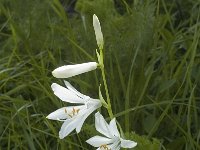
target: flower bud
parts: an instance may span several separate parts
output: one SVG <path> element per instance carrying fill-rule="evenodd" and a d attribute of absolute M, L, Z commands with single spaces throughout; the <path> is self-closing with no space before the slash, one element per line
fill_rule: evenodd
<path fill-rule="evenodd" d="M 95 70 L 96 69 L 98 64 L 95 62 L 87 62 L 89 63 L 85 63 L 73 65 L 65 65 L 55 69 L 52 73 L 53 76 L 57 78 L 67 78 L 78 75 L 79 74 L 80 74 L 91 71 L 91 70 Z"/>
<path fill-rule="evenodd" d="M 103 35 L 101 29 L 100 23 L 98 18 L 94 13 L 93 18 L 93 25 L 96 37 L 97 44 L 99 48 L 99 49 L 103 49 L 104 43 L 103 39 Z"/>

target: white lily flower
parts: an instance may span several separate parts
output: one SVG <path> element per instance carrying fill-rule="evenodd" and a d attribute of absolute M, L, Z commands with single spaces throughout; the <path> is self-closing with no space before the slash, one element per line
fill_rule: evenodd
<path fill-rule="evenodd" d="M 52 84 L 51 87 L 54 92 L 55 95 L 63 101 L 65 102 L 74 103 L 74 104 L 77 103 L 80 105 L 74 106 L 69 106 L 61 108 L 53 112 L 46 117 L 49 119 L 56 120 L 64 122 L 59 132 L 59 138 L 62 139 L 68 135 L 75 129 L 76 129 L 76 132 L 79 133 L 81 129 L 84 122 L 89 115 L 98 108 L 102 105 L 99 99 L 93 99 L 88 96 L 82 94 L 75 89 L 69 82 L 65 81 L 64 81 L 67 88 L 61 86 L 55 83 Z"/>
<path fill-rule="evenodd" d="M 95 147 L 98 147 L 97 150 L 120 150 L 121 146 L 123 148 L 132 148 L 136 146 L 137 144 L 136 142 L 128 140 L 126 140 L 120 137 L 120 134 L 117 128 L 116 122 L 115 118 L 110 121 L 110 124 L 107 123 L 103 117 L 98 111 L 95 115 L 95 127 L 97 131 L 106 136 L 106 137 L 99 136 L 95 136 L 87 140 L 86 142 L 91 145 Z"/>
<path fill-rule="evenodd" d="M 95 70 L 97 68 L 98 64 L 95 62 L 87 62 L 89 63 L 85 63 L 73 65 L 66 65 L 56 68 L 52 73 L 53 76 L 57 78 L 66 78 L 74 76 L 80 74 L 91 71 L 91 70 Z"/>
<path fill-rule="evenodd" d="M 99 49 L 103 49 L 104 42 L 103 39 L 103 35 L 101 29 L 100 23 L 98 18 L 94 13 L 93 18 L 93 25 L 96 37 L 97 44 L 99 48 Z"/>

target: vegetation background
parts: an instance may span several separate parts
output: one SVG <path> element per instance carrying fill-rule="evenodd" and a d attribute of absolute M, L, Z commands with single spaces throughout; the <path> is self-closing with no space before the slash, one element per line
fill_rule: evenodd
<path fill-rule="evenodd" d="M 62 80 L 53 78 L 51 71 L 59 66 L 66 64 L 74 64 L 97 60 L 95 51 L 97 47 L 92 22 L 92 15 L 96 13 L 100 20 L 105 41 L 105 50 L 106 74 L 108 81 L 113 111 L 121 125 L 127 137 L 138 142 L 138 146 L 134 150 L 155 150 L 159 149 L 176 150 L 200 150 L 200 144 L 200 20 L 200 0 L 59 0 L 0 0 L 0 149 L 14 150 L 23 149 L 35 150 L 74 149 L 82 149 L 86 150 L 93 149 L 84 141 L 97 133 L 94 128 L 94 117 L 90 116 L 86 121 L 80 134 L 73 133 L 62 141 L 58 137 L 58 132 L 62 123 L 44 118 L 51 112 L 67 104 L 60 101 L 53 93 L 49 86 L 54 82 L 64 85 Z M 98 98 L 98 85 L 102 82 L 100 71 L 96 70 L 92 72 L 68 79 L 81 92 L 94 98 Z M 103 109 L 104 116 L 108 116 Z"/>

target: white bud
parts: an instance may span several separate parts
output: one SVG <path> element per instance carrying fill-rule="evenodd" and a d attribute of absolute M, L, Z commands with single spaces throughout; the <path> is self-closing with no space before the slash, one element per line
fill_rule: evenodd
<path fill-rule="evenodd" d="M 99 48 L 99 49 L 103 49 L 104 43 L 103 39 L 103 35 L 101 29 L 100 23 L 98 18 L 94 13 L 93 18 L 93 25 L 96 37 L 97 44 Z"/>
<path fill-rule="evenodd" d="M 73 65 L 65 65 L 55 69 L 52 73 L 53 76 L 57 78 L 66 78 L 78 75 L 79 74 L 80 74 L 91 71 L 91 70 L 95 70 L 96 69 L 98 64 L 95 62 L 87 62 L 89 63 L 85 63 Z"/>

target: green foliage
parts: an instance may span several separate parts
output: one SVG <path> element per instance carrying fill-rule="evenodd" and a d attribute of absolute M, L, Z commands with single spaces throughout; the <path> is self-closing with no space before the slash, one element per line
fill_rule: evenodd
<path fill-rule="evenodd" d="M 140 136 L 135 133 L 131 133 L 130 135 L 130 139 L 136 141 L 138 143 L 137 147 L 134 148 L 134 150 L 160 150 L 161 148 L 161 144 L 157 139 L 153 138 L 152 141 L 148 139 L 148 138 L 144 136 Z"/>
<path fill-rule="evenodd" d="M 58 132 L 62 123 L 56 121 L 52 121 L 45 118 L 49 113 L 65 105 L 54 96 L 50 86 L 54 82 L 63 85 L 63 81 L 52 77 L 51 71 L 57 67 L 66 64 L 81 63 L 91 61 L 97 61 L 95 48 L 97 48 L 92 22 L 92 17 L 94 13 L 99 17 L 105 42 L 105 60 L 106 76 L 108 80 L 108 87 L 111 99 L 113 112 L 125 133 L 127 138 L 137 141 L 139 145 L 134 149 L 147 150 L 167 149 L 171 150 L 182 149 L 200 149 L 200 67 L 200 47 L 199 43 L 200 33 L 199 19 L 200 1 L 160 0 L 143 1 L 135 0 L 79 0 L 75 1 L 67 0 L 0 0 L 0 144 L 0 149 L 92 149 L 85 141 L 93 135 L 97 134 L 94 129 L 94 119 L 93 114 L 88 118 L 80 134 L 73 133 L 62 141 L 58 137 Z M 99 85 L 102 81 L 99 70 L 68 79 L 82 92 L 94 98 L 99 98 Z M 102 97 L 105 97 L 105 91 L 101 90 Z M 102 113 L 106 116 L 106 112 L 102 108 Z"/>

